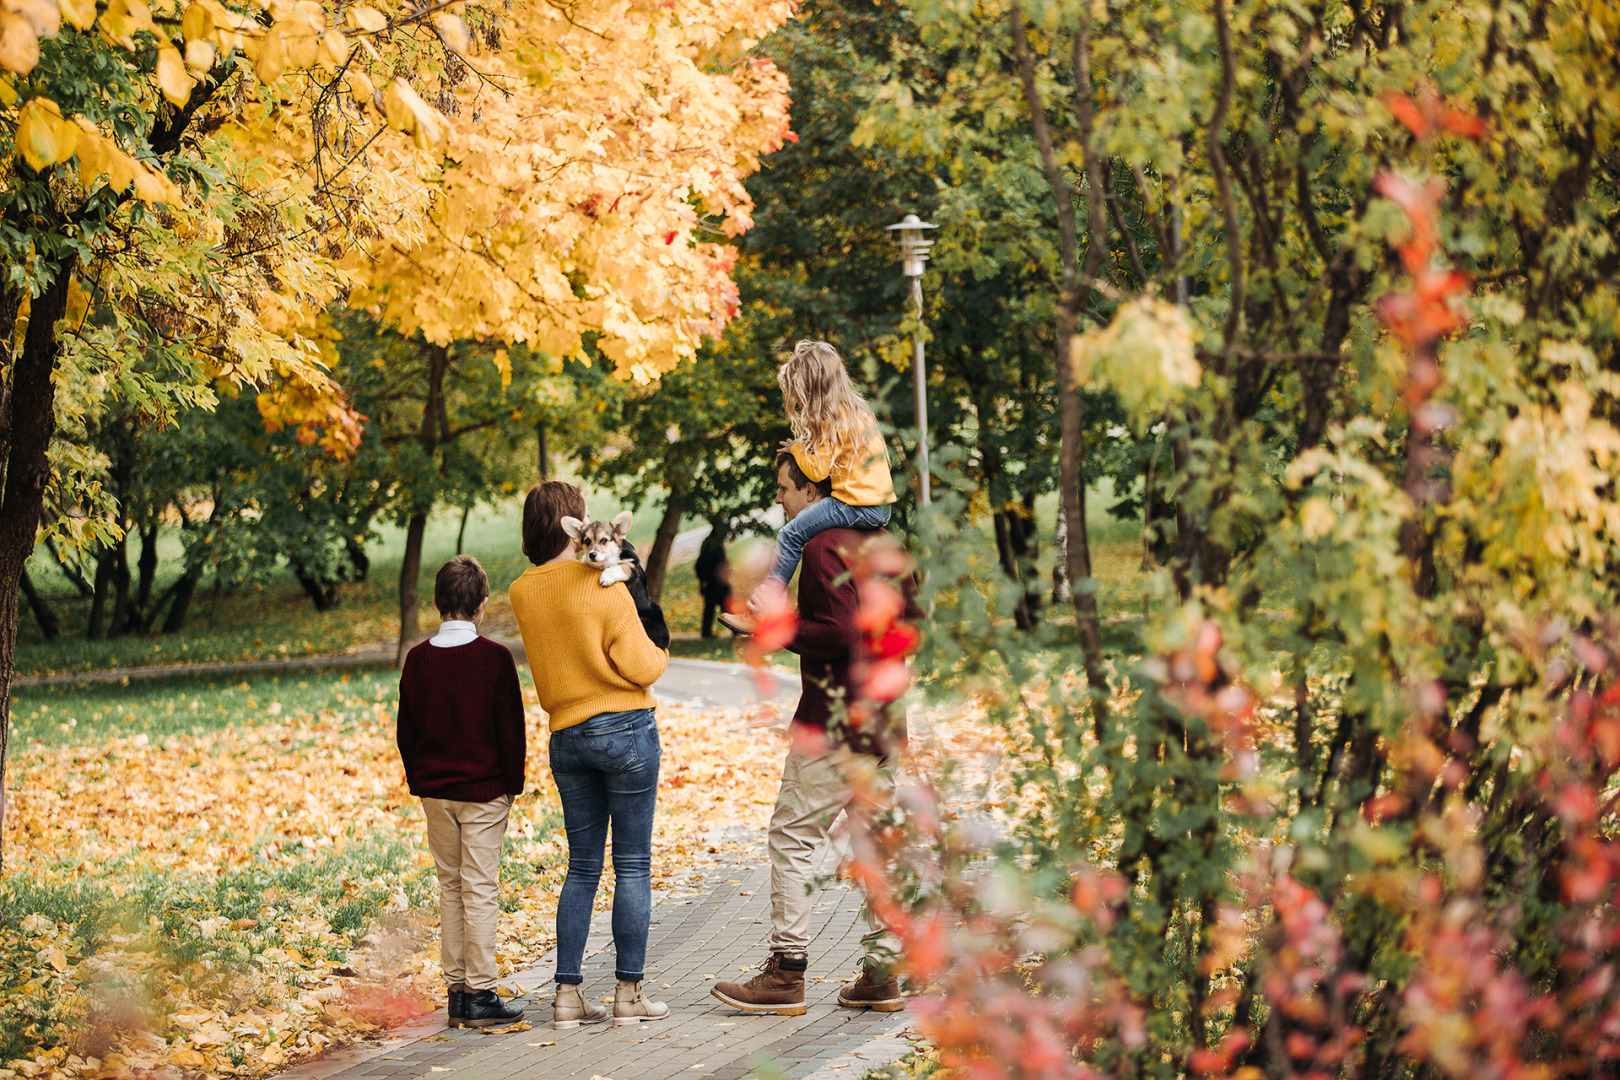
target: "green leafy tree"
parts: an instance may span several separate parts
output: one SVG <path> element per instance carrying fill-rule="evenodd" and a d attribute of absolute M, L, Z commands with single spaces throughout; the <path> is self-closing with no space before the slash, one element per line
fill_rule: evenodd
<path fill-rule="evenodd" d="M 998 1075 L 1079 1075 L 1080 1061 L 1115 1075 L 1510 1075 L 1589 1074 L 1613 1067 L 1601 1031 L 1615 1017 L 1610 939 L 1612 830 L 1609 686 L 1616 584 L 1616 407 L 1620 112 L 1613 12 L 1590 5 L 1176 3 L 1142 6 L 1045 2 L 964 5 L 912 0 L 928 49 L 955 58 L 952 79 L 893 92 L 892 117 L 926 140 L 984 116 L 1021 113 L 1057 219 L 1048 236 L 1063 269 L 1053 298 L 1064 499 L 1079 644 L 1030 650 L 989 623 L 982 599 L 961 588 L 949 531 L 930 539 L 941 675 L 965 679 L 1031 749 L 1015 782 L 1031 803 L 1006 867 L 1027 904 L 1067 903 L 1077 916 L 1043 938 L 1055 986 L 1100 1006 L 1079 1010 L 1046 1064 L 1009 1052 Z M 1085 469 L 1130 446 L 1170 519 L 1148 621 L 1127 639 L 1106 634 L 1097 613 L 1084 522 Z M 1084 389 L 1114 394 L 1124 432 L 1103 445 L 1086 422 Z"/>

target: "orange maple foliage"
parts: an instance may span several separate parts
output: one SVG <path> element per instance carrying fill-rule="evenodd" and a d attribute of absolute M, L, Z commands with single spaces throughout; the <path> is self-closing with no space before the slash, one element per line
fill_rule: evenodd
<path fill-rule="evenodd" d="M 789 136 L 786 79 L 769 61 L 744 56 L 745 50 L 792 14 L 793 0 L 668 0 L 586 0 L 571 5 L 527 4 L 511 8 L 500 24 L 507 43 L 496 49 L 472 40 L 459 83 L 443 80 L 450 96 L 440 164 L 424 175 L 432 192 L 422 236 L 390 236 L 352 251 L 344 264 L 358 282 L 351 301 L 373 309 L 401 330 L 441 344 L 463 336 L 525 342 L 559 357 L 579 354 L 586 334 L 622 375 L 644 383 L 693 355 L 703 336 L 715 336 L 736 311 L 738 293 L 729 276 L 734 249 L 720 241 L 750 227 L 752 204 L 741 180 Z"/>

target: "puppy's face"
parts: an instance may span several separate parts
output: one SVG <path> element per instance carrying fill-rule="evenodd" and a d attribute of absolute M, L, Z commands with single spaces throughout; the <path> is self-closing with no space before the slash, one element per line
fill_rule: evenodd
<path fill-rule="evenodd" d="M 628 530 L 631 520 L 631 513 L 627 511 L 618 515 L 611 522 L 583 521 L 570 517 L 563 518 L 561 524 L 566 534 L 579 543 L 585 560 L 592 565 L 603 566 L 618 562 L 621 552 L 621 544 Z"/>

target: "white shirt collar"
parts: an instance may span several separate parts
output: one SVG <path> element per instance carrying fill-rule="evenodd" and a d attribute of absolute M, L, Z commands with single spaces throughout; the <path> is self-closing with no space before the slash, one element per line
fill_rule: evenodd
<path fill-rule="evenodd" d="M 465 620 L 443 620 L 438 633 L 430 639 L 430 644 L 436 647 L 445 648 L 455 647 L 467 644 L 478 638 L 478 630 L 473 622 Z"/>

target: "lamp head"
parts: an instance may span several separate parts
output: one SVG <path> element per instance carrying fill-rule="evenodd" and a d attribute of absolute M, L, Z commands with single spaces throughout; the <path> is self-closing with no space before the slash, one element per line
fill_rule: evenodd
<path fill-rule="evenodd" d="M 925 237 L 925 230 L 937 229 L 937 225 L 920 220 L 915 214 L 908 214 L 899 222 L 886 227 L 886 231 L 893 233 L 897 250 L 901 258 L 904 276 L 915 278 L 922 276 L 924 265 L 933 242 Z"/>

